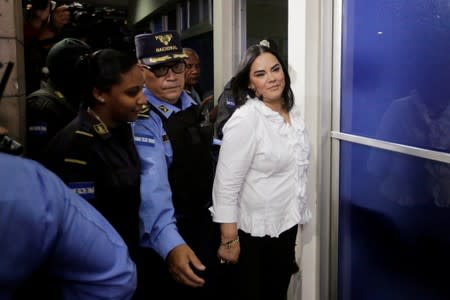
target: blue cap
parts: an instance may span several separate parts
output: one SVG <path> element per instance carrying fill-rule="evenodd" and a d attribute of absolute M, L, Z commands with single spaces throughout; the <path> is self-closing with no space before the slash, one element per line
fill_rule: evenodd
<path fill-rule="evenodd" d="M 175 31 L 164 31 L 166 32 L 150 33 L 140 34 L 135 36 L 135 41 L 136 53 L 138 60 L 142 63 L 150 66 L 187 58 L 188 56 L 183 53 L 179 34 Z"/>

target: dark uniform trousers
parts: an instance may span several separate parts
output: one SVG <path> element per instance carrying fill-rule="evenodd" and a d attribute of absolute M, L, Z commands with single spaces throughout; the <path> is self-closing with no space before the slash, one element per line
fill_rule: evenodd
<path fill-rule="evenodd" d="M 216 254 L 219 244 L 220 237 L 217 225 L 212 222 L 212 218 L 208 209 L 212 202 L 212 187 L 214 176 L 214 162 L 212 154 L 212 147 L 213 129 L 211 124 L 203 124 L 204 120 L 199 106 L 193 105 L 187 109 L 174 113 L 167 118 L 154 107 L 150 108 L 160 116 L 165 130 L 170 140 L 173 152 L 173 160 L 168 172 L 177 222 L 177 226 L 181 235 L 207 268 L 204 272 L 197 272 L 199 276 L 205 279 L 205 286 L 201 288 L 190 288 L 177 283 L 171 279 L 166 283 L 168 287 L 165 299 L 183 299 L 189 297 L 196 299 L 220 299 L 221 291 L 219 291 L 218 272 L 219 263 Z"/>

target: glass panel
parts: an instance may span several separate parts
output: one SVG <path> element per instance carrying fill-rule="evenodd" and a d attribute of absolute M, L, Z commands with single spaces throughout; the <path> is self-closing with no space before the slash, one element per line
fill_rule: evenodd
<path fill-rule="evenodd" d="M 152 23 L 151 30 L 154 32 L 158 32 L 163 31 L 163 23 L 162 16 L 158 16 L 154 19 L 153 18 Z"/>
<path fill-rule="evenodd" d="M 193 25 L 199 24 L 200 20 L 200 16 L 199 15 L 200 11 L 199 10 L 199 0 L 190 0 L 189 3 L 189 9 L 190 23 L 190 27 L 195 26 Z"/>
<path fill-rule="evenodd" d="M 287 64 L 288 61 L 287 44 L 288 24 L 287 26 L 288 16 L 288 0 L 247 0 L 247 17 L 246 15 L 247 23 L 247 47 L 257 43 L 263 39 L 269 39 L 273 40 L 277 47 L 278 51 Z"/>
<path fill-rule="evenodd" d="M 450 7 L 448 0 L 398 0 L 382 1 L 344 0 L 342 71 L 342 98 L 341 131 L 419 147 L 449 152 L 450 148 L 450 68 Z"/>
<path fill-rule="evenodd" d="M 200 5 L 201 11 L 201 18 L 200 22 L 202 22 L 209 23 L 209 19 L 210 9 L 209 4 L 210 6 L 210 0 L 201 0 L 201 7 Z"/>
<path fill-rule="evenodd" d="M 393 300 L 403 299 L 426 300 L 439 300 L 450 299 L 450 286 L 448 282 L 448 273 L 450 269 L 450 235 L 448 231 L 450 227 L 450 165 L 353 144 L 341 142 L 340 175 L 339 240 L 339 278 L 338 287 L 340 300 Z"/>
<path fill-rule="evenodd" d="M 180 3 L 181 11 L 182 25 L 181 30 L 185 30 L 189 28 L 188 17 L 187 2 L 183 2 L 181 5 Z"/>
<path fill-rule="evenodd" d="M 169 11 L 167 15 L 168 19 L 168 30 L 177 30 L 177 13 L 176 9 Z"/>

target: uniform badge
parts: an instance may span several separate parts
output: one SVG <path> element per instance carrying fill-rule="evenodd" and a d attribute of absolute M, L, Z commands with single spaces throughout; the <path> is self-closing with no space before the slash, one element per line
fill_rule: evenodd
<path fill-rule="evenodd" d="M 97 134 L 98 133 L 100 135 L 104 135 L 108 133 L 109 132 L 106 126 L 102 123 L 97 123 L 99 124 L 95 124 L 93 127 Z"/>
<path fill-rule="evenodd" d="M 158 108 L 165 113 L 169 111 L 169 110 L 166 106 L 162 105 L 161 104 Z"/>
<path fill-rule="evenodd" d="M 172 34 L 166 34 L 162 35 L 159 35 L 155 36 L 155 39 L 159 41 L 163 44 L 167 46 L 169 44 L 173 37 Z"/>

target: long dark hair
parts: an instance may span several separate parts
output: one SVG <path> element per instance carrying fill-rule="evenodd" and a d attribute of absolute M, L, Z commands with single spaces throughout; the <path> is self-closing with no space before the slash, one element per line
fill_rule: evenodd
<path fill-rule="evenodd" d="M 276 57 L 282 68 L 285 79 L 285 87 L 282 94 L 283 102 L 283 108 L 290 111 L 294 104 L 294 96 L 290 86 L 291 80 L 286 66 L 279 54 L 269 47 L 257 44 L 258 45 L 253 45 L 248 48 L 244 57 L 240 64 L 238 71 L 231 81 L 231 86 L 234 100 L 237 106 L 243 105 L 247 100 L 247 95 L 253 98 L 256 97 L 255 92 L 248 88 L 250 77 L 249 77 L 251 66 L 257 57 L 264 53 L 270 53 Z"/>
<path fill-rule="evenodd" d="M 95 104 L 95 98 L 93 95 L 93 90 L 97 89 L 102 92 L 109 92 L 113 86 L 120 83 L 122 79 L 122 74 L 126 73 L 132 69 L 136 65 L 137 61 L 136 57 L 114 49 L 102 49 L 88 55 L 85 55 L 77 66 L 80 82 L 83 107 L 91 106 Z"/>

